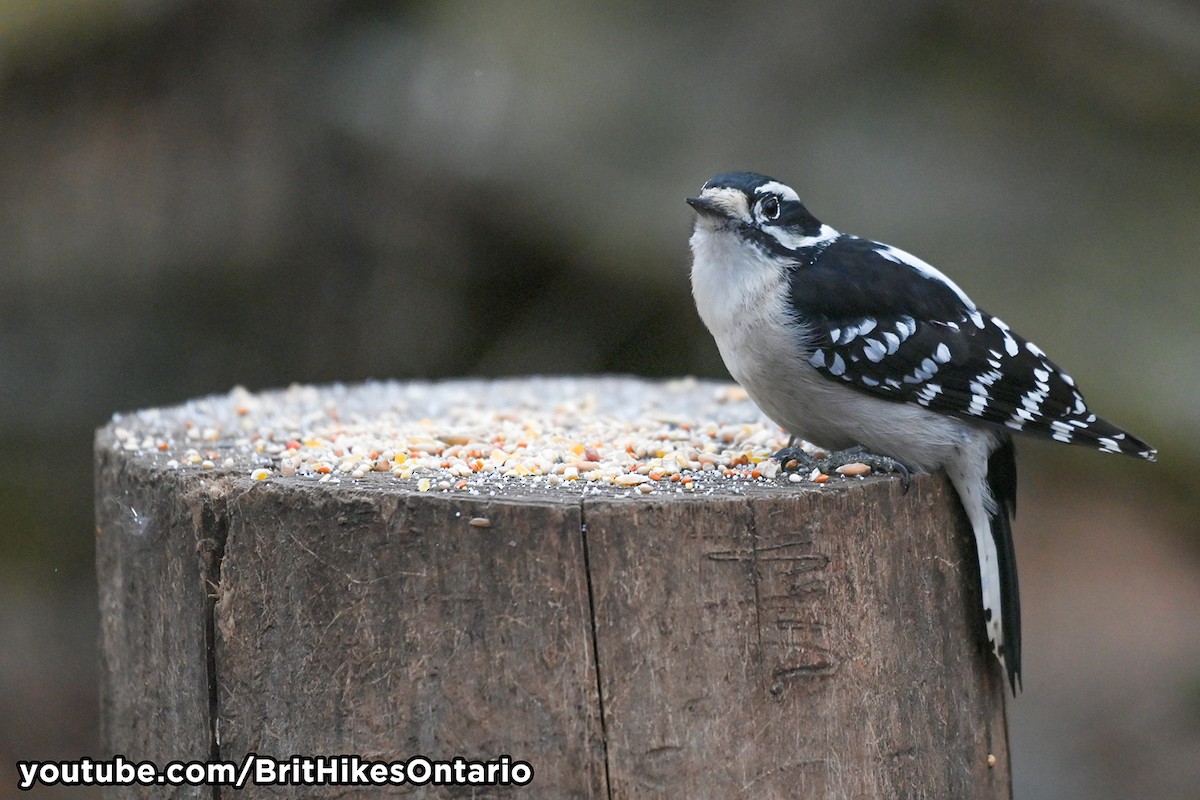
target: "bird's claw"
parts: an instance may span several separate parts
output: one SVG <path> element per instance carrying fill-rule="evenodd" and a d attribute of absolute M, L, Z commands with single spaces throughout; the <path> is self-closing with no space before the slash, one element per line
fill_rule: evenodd
<path fill-rule="evenodd" d="M 824 458 L 818 459 L 799 448 L 789 445 L 772 456 L 780 462 L 782 471 L 786 471 L 816 468 L 827 474 L 842 466 L 853 463 L 861 463 L 871 467 L 872 471 L 898 473 L 902 480 L 902 492 L 907 493 L 911 484 L 911 472 L 903 463 L 889 457 L 870 453 L 864 447 L 858 446 L 831 453 Z"/>
<path fill-rule="evenodd" d="M 775 453 L 772 457 L 780 463 L 783 472 L 806 470 L 817 466 L 817 459 L 800 448 L 790 444 Z"/>

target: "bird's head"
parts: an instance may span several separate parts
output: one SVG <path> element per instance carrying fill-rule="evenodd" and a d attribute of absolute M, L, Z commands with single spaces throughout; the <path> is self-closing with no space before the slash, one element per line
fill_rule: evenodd
<path fill-rule="evenodd" d="M 746 172 L 720 174 L 704 184 L 699 195 L 686 200 L 697 211 L 696 233 L 731 234 L 770 252 L 780 255 L 793 254 L 798 250 L 836 232 L 820 223 L 804 206 L 792 188 L 767 176 Z"/>

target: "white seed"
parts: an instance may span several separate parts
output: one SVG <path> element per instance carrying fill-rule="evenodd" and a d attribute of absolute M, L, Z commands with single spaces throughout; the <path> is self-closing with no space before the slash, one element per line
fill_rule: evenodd
<path fill-rule="evenodd" d="M 619 486 L 636 486 L 650 481 L 650 477 L 634 473 L 623 473 L 618 475 L 613 479 L 613 483 Z"/>

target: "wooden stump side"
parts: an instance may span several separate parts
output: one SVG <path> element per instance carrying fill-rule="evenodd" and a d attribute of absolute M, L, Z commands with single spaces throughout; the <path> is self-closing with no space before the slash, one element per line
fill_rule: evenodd
<path fill-rule="evenodd" d="M 980 647 L 977 574 L 966 519 L 955 511 L 953 492 L 944 478 L 922 477 L 904 497 L 897 482 L 881 482 L 842 494 L 780 495 L 629 504 L 595 500 L 585 504 L 611 783 L 614 797 L 1008 798 L 1010 793 L 1003 687 L 991 656 Z"/>
<path fill-rule="evenodd" d="M 578 505 L 517 503 L 382 491 L 313 492 L 307 487 L 271 488 L 259 485 L 231 500 L 231 523 L 221 568 L 221 595 L 216 607 L 221 753 L 356 754 L 383 761 L 415 755 L 493 759 L 506 754 L 534 765 L 538 796 L 576 798 L 604 796 L 604 763 Z M 489 527 L 472 527 L 471 518 L 487 518 Z"/>
<path fill-rule="evenodd" d="M 148 480 L 145 472 L 118 453 L 97 448 L 96 542 L 101 632 L 101 732 L 104 751 L 138 761 L 205 760 L 213 756 L 208 651 L 208 616 L 211 554 L 217 541 L 223 537 L 222 522 L 214 513 L 220 508 L 201 490 L 167 479 Z M 211 798 L 210 787 L 116 787 L 107 789 L 108 797 Z"/>

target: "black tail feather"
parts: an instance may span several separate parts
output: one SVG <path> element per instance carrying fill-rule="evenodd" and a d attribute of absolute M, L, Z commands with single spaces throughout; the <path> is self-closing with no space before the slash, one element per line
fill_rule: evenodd
<path fill-rule="evenodd" d="M 988 484 L 996 505 L 996 510 L 991 519 L 991 533 L 996 547 L 1000 585 L 1004 661 L 1014 697 L 1020 688 L 1021 632 L 1019 592 L 1015 554 L 1010 519 L 1015 516 L 1016 498 L 1016 465 L 1012 437 L 1005 436 L 999 447 L 991 454 L 988 464 Z"/>

